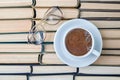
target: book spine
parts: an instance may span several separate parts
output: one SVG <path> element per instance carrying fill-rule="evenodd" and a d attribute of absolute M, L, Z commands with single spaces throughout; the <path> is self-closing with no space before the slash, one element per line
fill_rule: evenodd
<path fill-rule="evenodd" d="M 111 76 L 96 76 L 92 75 L 94 76 L 76 76 L 76 80 L 82 80 L 80 79 L 85 80 L 89 80 L 87 79 L 92 80 L 102 80 L 100 79 L 105 80 L 110 80 L 108 79 L 113 80 L 119 80 L 119 77 Z"/>
<path fill-rule="evenodd" d="M 0 4 L 0 6 L 1 8 L 6 7 L 22 7 L 33 6 L 31 5 L 38 7 L 50 7 L 54 6 L 65 7 L 74 7 L 75 8 L 80 6 L 80 0 L 56 0 L 58 1 L 54 0 L 49 0 L 49 2 L 46 0 L 23 0 L 25 1 L 17 0 L 13 0 L 9 1 L 9 0 L 8 1 L 6 0 L 5 1 L 1 1 Z M 47 1 L 47 5 L 46 3 Z"/>
<path fill-rule="evenodd" d="M 120 49 L 116 50 L 111 50 L 113 49 L 109 50 L 111 49 L 107 50 L 104 50 L 103 48 L 102 53 L 105 55 L 114 55 L 112 56 L 116 55 L 120 55 Z"/>
<path fill-rule="evenodd" d="M 16 65 L 18 66 L 15 65 L 0 65 L 0 74 L 25 74 L 30 73 L 31 69 L 30 70 L 30 66 L 29 66 L 24 65 L 26 66 L 22 65 L 24 66 Z"/>
<path fill-rule="evenodd" d="M 105 74 L 103 75 L 110 74 L 108 75 L 116 74 L 116 75 L 120 73 L 119 69 L 120 71 L 120 67 L 114 66 L 86 66 L 88 67 L 79 68 L 79 73 L 88 74 L 98 74 L 98 75 L 102 74 L 100 75 Z"/>
<path fill-rule="evenodd" d="M 42 45 L 37 45 L 25 43 L 26 44 L 22 43 L 1 43 L 0 46 L 0 52 L 41 52 L 42 47 L 40 46 Z"/>
<path fill-rule="evenodd" d="M 49 54 L 49 53 L 45 55 L 43 55 L 42 59 L 42 63 L 45 64 L 64 64 L 57 56 L 55 53 L 50 54 L 52 53 Z"/>
<path fill-rule="evenodd" d="M 67 66 L 33 66 L 33 70 L 32 74 L 66 74 L 64 73 L 69 74 L 71 73 L 72 74 L 76 73 L 76 68 L 71 67 Z"/>
<path fill-rule="evenodd" d="M 96 11 L 94 10 L 98 11 L 105 10 L 110 10 L 108 11 L 112 10 L 110 11 L 115 11 L 119 10 L 119 6 L 120 8 L 119 4 L 116 4 L 112 3 L 114 4 L 110 3 L 112 4 L 104 3 L 82 3 L 80 9 L 83 10 L 87 10 L 85 11 L 89 10 L 93 11 L 91 10 Z M 95 6 L 96 6 L 96 7 L 95 8 Z M 113 8 L 113 6 L 114 6 L 114 7 Z"/>
<path fill-rule="evenodd" d="M 63 14 L 63 19 L 68 19 L 79 18 L 80 12 L 80 10 L 79 9 L 71 8 L 60 8 Z M 43 17 L 45 13 L 49 8 L 35 8 L 36 10 L 36 18 L 39 19 L 43 18 Z"/>
<path fill-rule="evenodd" d="M 11 34 L 13 33 L 9 34 L 10 33 L 6 34 L 8 33 L 2 34 L 4 33 L 0 34 L 0 37 L 2 37 L 0 40 L 0 42 L 27 42 L 28 40 L 27 39 L 28 33 L 17 33 L 13 34 L 15 33 Z M 120 37 L 120 33 L 119 35 L 120 30 L 118 29 L 100 29 L 100 30 L 103 40 L 104 40 L 108 39 L 106 40 L 111 39 L 118 39 L 119 41 Z M 53 42 L 54 40 L 55 32 L 46 32 L 46 36 L 47 36 L 45 40 L 45 42 Z M 112 33 L 112 34 L 111 35 L 111 33 Z M 6 38 L 7 38 L 7 39 L 6 40 Z"/>
<path fill-rule="evenodd" d="M 1 8 L 12 7 L 24 7 L 31 6 L 33 4 L 32 1 L 32 0 L 9 0 L 11 1 L 7 0 L 1 0 L 0 5 Z M 33 0 L 34 1 L 36 0 Z"/>
<path fill-rule="evenodd" d="M 119 61 L 120 57 L 120 56 L 112 56 L 109 55 L 105 56 L 100 56 L 100 58 L 93 64 L 96 65 L 100 65 L 98 66 L 103 65 L 108 66 L 106 65 L 113 66 L 119 66 L 120 64 L 120 59 Z"/>
<path fill-rule="evenodd" d="M 118 39 L 111 39 L 113 40 L 109 39 L 104 39 L 103 42 L 103 49 L 114 49 L 112 50 L 117 49 L 119 50 L 120 48 L 120 40 Z M 55 52 L 54 49 L 52 42 L 51 44 L 46 44 L 45 47 L 45 52 Z"/>
<path fill-rule="evenodd" d="M 104 40 L 103 49 L 102 54 L 111 54 L 116 55 L 114 54 L 119 55 L 120 49 L 120 45 L 119 47 L 120 43 L 119 40 Z M 45 47 L 45 52 L 49 53 L 54 52 L 55 52 L 53 44 L 52 43 L 50 44 L 46 44 Z"/>
<path fill-rule="evenodd" d="M 36 4 L 35 7 L 50 7 L 54 6 L 65 7 L 63 8 L 68 7 L 75 8 L 79 8 L 80 4 L 80 0 L 56 0 L 58 1 L 54 0 L 49 0 L 49 2 L 46 0 L 36 0 Z M 47 4 L 46 5 L 46 3 L 47 3 Z"/>
<path fill-rule="evenodd" d="M 99 20 L 88 20 L 91 22 L 96 25 L 97 28 L 102 29 L 107 29 L 118 30 L 116 29 L 120 30 L 117 28 L 120 28 L 119 25 L 120 25 L 120 21 L 114 21 L 113 19 L 113 21 Z M 47 31 L 56 31 L 60 26 L 61 25 L 65 22 L 69 20 L 61 20 L 58 24 L 54 25 L 50 26 L 52 25 L 47 25 L 47 24 L 44 26 Z M 36 24 L 39 23 L 39 20 L 35 20 Z M 112 23 L 112 24 L 111 25 L 111 23 Z"/>
<path fill-rule="evenodd" d="M 99 59 L 94 63 L 91 65 L 94 65 L 101 66 L 99 65 L 104 66 L 119 66 L 120 64 L 120 59 L 119 61 L 120 57 L 116 55 L 117 56 L 105 55 L 101 55 Z M 56 54 L 51 52 L 52 53 L 47 53 L 44 55 L 43 56 L 42 60 L 43 64 L 64 64 L 57 56 Z"/>
<path fill-rule="evenodd" d="M 33 25 L 37 24 L 42 20 L 0 20 L 0 33 L 20 33 L 29 32 L 29 31 Z M 116 33 L 113 31 L 116 31 L 118 33 L 119 31 L 118 27 L 119 29 L 120 27 L 119 28 L 120 23 L 119 21 L 109 21 L 101 20 L 103 21 L 97 20 L 89 20 L 94 24 L 95 24 L 98 28 L 102 30 L 102 29 L 106 29 L 102 31 L 106 31 L 104 32 L 108 31 L 112 31 L 116 35 Z M 61 20 L 58 24 L 54 25 L 50 26 L 52 25 L 45 24 L 44 28 L 45 28 L 46 31 L 55 31 L 65 22 L 69 20 Z M 18 23 L 21 25 L 16 24 Z M 110 29 L 112 30 L 107 30 Z M 115 36 L 111 36 L 114 37 L 115 37 Z M 120 34 L 118 34 L 117 34 L 118 35 Z M 117 36 L 116 37 L 117 39 Z"/>
<path fill-rule="evenodd" d="M 31 20 L 0 20 L 0 33 L 16 33 L 25 32 L 29 32 L 29 31 L 31 28 L 33 24 L 33 21 Z M 19 22 L 19 26 L 18 24 Z"/>
<path fill-rule="evenodd" d="M 118 0 L 81 0 L 81 2 L 98 2 L 107 3 L 111 3 L 116 2 L 116 3 L 120 1 Z"/>
<path fill-rule="evenodd" d="M 104 39 L 103 42 L 103 48 L 106 49 L 120 49 L 120 40 L 118 39 Z"/>
<path fill-rule="evenodd" d="M 10 19 L 30 19 L 34 17 L 34 10 L 31 8 L 0 8 L 0 13 L 1 11 L 0 16 L 0 20 L 4 20 L 5 18 L 5 20 Z M 9 14 L 8 15 L 8 13 L 9 13 Z"/>
<path fill-rule="evenodd" d="M 82 11 L 80 17 L 83 18 L 89 19 L 92 18 L 90 19 L 95 18 L 99 18 L 104 19 L 111 18 L 109 19 L 113 18 L 118 19 L 120 16 L 119 17 L 120 13 L 120 12 L 93 12 L 89 11 L 89 12 Z"/>
<path fill-rule="evenodd" d="M 3 80 L 27 80 L 27 79 L 26 75 L 0 75 L 0 79 Z"/>
<path fill-rule="evenodd" d="M 0 53 L 0 64 L 31 64 L 35 63 L 33 64 L 38 63 L 38 54 L 40 53 L 17 53 L 19 52 L 12 53 L 8 52 L 8 53 L 3 52 L 5 53 Z"/>
<path fill-rule="evenodd" d="M 0 12 L 1 12 L 0 16 L 0 20 L 13 19 L 34 19 L 32 18 L 42 19 L 44 15 L 49 8 L 32 8 L 34 9 L 30 8 L 0 8 Z M 64 19 L 69 19 L 78 18 L 79 16 L 79 9 L 69 8 L 60 8 L 63 14 Z"/>
<path fill-rule="evenodd" d="M 73 80 L 73 76 L 71 75 L 55 75 L 57 76 L 52 75 L 48 75 L 46 76 L 31 76 L 30 75 L 29 80 L 57 80 L 55 79 L 65 80 L 70 79 L 68 80 Z"/>

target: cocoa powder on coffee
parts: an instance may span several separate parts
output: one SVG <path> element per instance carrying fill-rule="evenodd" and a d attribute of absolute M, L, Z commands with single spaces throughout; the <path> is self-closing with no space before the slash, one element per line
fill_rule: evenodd
<path fill-rule="evenodd" d="M 75 28 L 77 29 L 74 29 L 69 32 L 68 33 L 66 36 L 65 40 L 65 44 L 67 49 L 72 55 L 79 56 L 85 55 L 91 48 L 92 44 L 92 40 L 91 36 L 88 31 L 85 30 L 80 28 Z"/>

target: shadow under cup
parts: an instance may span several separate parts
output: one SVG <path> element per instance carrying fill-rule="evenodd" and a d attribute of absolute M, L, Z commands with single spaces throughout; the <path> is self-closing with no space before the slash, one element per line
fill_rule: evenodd
<path fill-rule="evenodd" d="M 82 57 L 80 56 L 84 56 L 88 54 L 89 54 L 89 53 L 92 48 L 94 43 L 93 43 L 91 34 L 86 30 L 81 28 L 76 28 L 71 30 L 66 34 L 65 39 L 65 46 L 68 52 L 74 56 L 80 57 L 78 56 Z"/>

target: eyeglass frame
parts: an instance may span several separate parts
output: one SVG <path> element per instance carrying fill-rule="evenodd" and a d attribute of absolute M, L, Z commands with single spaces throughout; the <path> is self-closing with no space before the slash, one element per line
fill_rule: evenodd
<path fill-rule="evenodd" d="M 37 28 L 37 26 L 41 25 L 42 28 L 42 27 L 45 33 L 45 37 L 43 40 L 40 44 L 44 45 L 42 43 L 43 43 L 46 37 L 46 31 L 43 25 L 42 25 L 42 22 L 49 25 L 55 25 L 59 23 L 61 19 L 63 19 L 63 13 L 62 10 L 58 6 L 54 6 L 48 9 L 45 13 L 43 17 L 39 23 L 33 26 L 30 30 L 28 36 L 27 35 L 28 43 L 32 43 L 32 42 L 29 42 L 31 40 L 29 39 L 29 35 L 31 34 L 32 31 L 32 36 L 34 38 L 34 40 L 36 40 L 34 36 L 36 34 L 34 33 L 34 28 Z M 57 17 L 60 17 L 60 20 L 56 24 L 49 24 L 49 23 L 47 23 L 47 21 L 46 21 L 48 17 L 49 17 L 50 15 L 57 16 Z M 52 13 L 54 9 L 57 9 L 61 13 L 61 16 L 52 14 Z M 42 56 L 44 55 L 41 53 L 38 55 L 38 61 L 40 64 L 44 64 L 42 63 Z M 32 8 L 36 8 L 33 5 Z M 50 13 L 49 10 L 51 10 Z M 53 9 L 52 9 L 53 8 Z M 52 9 L 52 10 L 51 10 Z M 48 12 L 49 12 L 49 13 Z"/>

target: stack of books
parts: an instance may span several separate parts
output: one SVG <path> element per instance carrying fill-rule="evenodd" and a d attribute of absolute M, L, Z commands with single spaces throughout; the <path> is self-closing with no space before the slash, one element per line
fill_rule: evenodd
<path fill-rule="evenodd" d="M 95 24 L 99 29 L 102 35 L 103 41 L 103 49 L 101 57 L 94 63 L 97 65 L 120 65 L 119 58 L 120 60 L 119 52 L 120 54 L 120 38 L 119 33 L 120 35 L 120 31 L 119 27 L 120 28 L 118 23 L 120 23 L 120 4 L 119 6 L 120 2 L 117 0 L 105 0 L 107 1 L 101 0 L 100 1 L 94 0 L 82 0 L 81 9 L 80 7 L 81 13 L 81 18 L 84 18 L 89 20 Z"/>
<path fill-rule="evenodd" d="M 38 80 L 43 79 L 48 80 L 52 79 L 53 80 L 89 80 L 102 80 L 100 79 L 107 80 L 107 79 L 114 80 L 118 80 L 120 75 L 120 32 L 119 28 L 120 22 L 120 1 L 118 0 L 64 0 L 1 0 L 0 3 L 0 80 Z M 86 19 L 90 21 L 96 25 L 99 29 L 102 35 L 103 41 L 103 47 L 102 54 L 98 60 L 90 66 L 82 68 L 77 68 L 66 66 L 57 56 L 54 50 L 53 45 L 54 36 L 56 31 L 60 26 L 60 25 L 69 20 L 76 18 L 81 18 Z M 27 41 L 27 36 L 29 31 L 34 24 L 35 23 L 39 23 L 43 17 L 46 11 L 53 6 L 59 6 L 61 10 L 63 13 L 63 17 L 64 17 L 59 23 L 55 25 L 51 25 L 45 24 L 45 29 L 47 32 L 47 37 L 46 37 L 44 46 L 40 45 L 28 44 Z M 45 54 L 42 57 L 42 61 L 43 65 L 40 65 L 38 61 L 38 56 L 41 52 Z M 34 9 L 32 8 L 34 5 Z M 41 48 L 44 47 L 44 49 Z"/>
<path fill-rule="evenodd" d="M 38 63 L 38 55 L 41 51 L 41 45 L 28 44 L 27 41 L 28 41 L 27 39 L 28 33 L 32 26 L 34 26 L 33 22 L 34 23 L 36 23 L 36 24 L 41 20 L 48 9 L 54 6 L 59 6 L 63 14 L 64 20 L 60 20 L 62 21 L 56 25 L 53 26 L 45 24 L 45 29 L 50 29 L 56 27 L 56 29 L 65 21 L 69 20 L 70 19 L 79 18 L 80 12 L 81 11 L 77 8 L 80 6 L 79 0 L 48 0 L 50 1 L 44 0 L 23 0 L 25 1 L 17 0 L 10 0 L 12 1 L 6 0 L 2 0 L 0 3 L 0 38 L 1 36 L 0 41 L 0 64 L 23 64 Z M 47 39 L 50 39 L 48 38 L 52 36 L 48 36 Z M 49 33 L 48 35 L 50 35 Z"/>
<path fill-rule="evenodd" d="M 43 17 L 46 11 L 50 8 L 54 6 L 59 6 L 63 14 L 64 19 L 59 22 L 58 24 L 53 26 L 46 24 L 45 27 L 46 30 L 49 31 L 53 30 L 54 31 L 63 23 L 68 20 L 76 18 L 79 18 L 80 12 L 81 11 L 77 8 L 81 5 L 80 4 L 79 0 L 1 0 L 0 3 L 0 38 L 0 65 L 0 80 L 23 80 L 50 79 L 59 79 L 63 80 L 70 79 L 72 80 L 73 78 L 73 74 L 75 74 L 77 70 L 76 69 L 65 65 L 60 61 L 57 57 L 55 53 L 53 55 L 48 53 L 49 57 L 51 56 L 51 60 L 50 61 L 54 62 L 54 60 L 59 61 L 59 62 L 57 66 L 52 63 L 50 66 L 47 62 L 45 63 L 49 65 L 40 65 L 38 61 L 38 56 L 41 52 L 42 46 L 40 45 L 28 44 L 27 41 L 28 41 L 27 38 L 28 33 L 32 26 L 34 26 L 34 23 L 39 23 Z M 50 38 L 52 40 L 54 39 L 50 37 L 54 37 L 51 33 L 47 33 L 47 38 L 45 42 L 48 42 L 49 45 L 49 43 Z M 43 55 L 46 61 L 47 60 L 50 59 L 45 55 Z M 54 74 L 51 76 L 45 74 L 47 74 Z M 62 74 L 60 75 L 55 75 L 57 74 Z M 69 75 L 64 75 L 64 74 L 68 74 Z M 34 9 L 32 8 L 34 5 Z M 60 63 L 61 63 L 64 65 L 59 64 Z M 38 76 L 41 75 L 40 77 Z"/>
<path fill-rule="evenodd" d="M 83 68 L 79 68 L 79 71 L 76 77 L 75 76 L 75 80 L 89 80 L 87 79 L 94 80 L 99 80 L 103 79 L 104 80 L 108 79 L 115 80 L 113 79 L 117 80 L 120 78 L 115 76 L 117 76 L 120 75 L 120 67 L 119 69 L 120 63 L 120 26 L 119 28 L 120 22 L 120 1 L 116 0 L 96 0 L 81 0 L 80 14 L 80 18 L 86 19 L 90 21 L 98 27 L 101 33 L 103 40 L 103 48 L 102 53 L 99 59 L 94 63 L 91 66 Z M 57 64 L 55 65 L 61 64 L 61 65 L 63 64 L 56 55 L 55 52 L 53 45 L 54 44 L 46 44 L 45 47 L 45 53 L 46 53 L 43 57 L 43 63 L 46 64 Z M 59 24 L 64 22 L 67 20 L 64 20 L 57 24 L 58 26 L 54 26 L 51 28 L 50 26 L 50 28 L 46 26 L 48 36 L 51 36 L 47 38 L 46 37 L 46 42 L 53 42 L 55 33 L 56 31 L 59 27 Z M 119 71 L 116 71 L 117 70 Z"/>
<path fill-rule="evenodd" d="M 79 67 L 79 72 L 77 76 L 76 75 L 76 80 L 107 80 L 111 79 L 112 80 L 116 80 L 120 79 L 120 77 L 117 76 L 120 75 L 120 35 L 119 37 L 120 31 L 120 25 L 119 27 L 120 19 L 120 1 L 118 0 L 81 0 L 81 8 L 80 6 L 81 16 L 79 17 L 86 19 L 87 19 L 94 23 L 99 29 L 102 35 L 103 41 L 103 47 L 102 54 L 98 60 L 95 63 L 88 67 L 80 68 Z"/>

